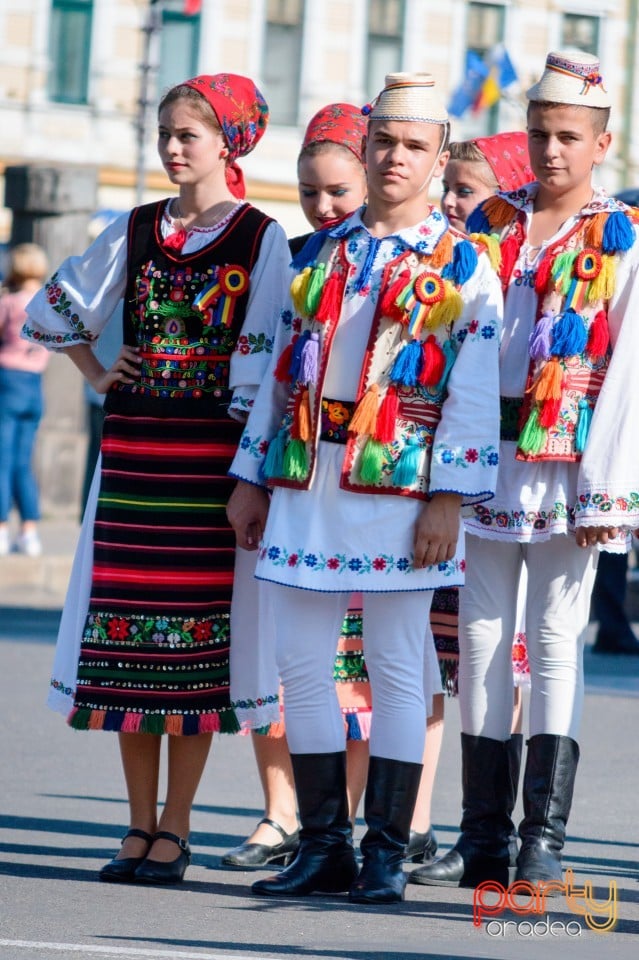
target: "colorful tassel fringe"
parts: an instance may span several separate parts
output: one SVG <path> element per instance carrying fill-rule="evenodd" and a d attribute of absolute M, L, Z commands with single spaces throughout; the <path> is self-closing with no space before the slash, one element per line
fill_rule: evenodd
<path fill-rule="evenodd" d="M 384 458 L 384 451 L 383 444 L 371 437 L 367 442 L 362 453 L 359 468 L 360 479 L 367 485 L 375 485 L 379 483 L 382 475 L 382 466 Z"/>
<path fill-rule="evenodd" d="M 194 715 L 184 714 L 152 714 L 132 713 L 115 710 L 93 710 L 82 707 L 73 709 L 69 715 L 67 722 L 75 730 L 100 730 L 127 733 L 143 733 L 157 735 L 196 735 L 206 733 L 223 733 L 234 734 L 239 732 L 240 726 L 234 711 L 230 710 L 219 713 Z"/>
<path fill-rule="evenodd" d="M 406 443 L 398 461 L 393 471 L 392 480 L 394 486 L 403 487 L 409 487 L 415 483 L 421 454 L 421 446 L 416 435 L 412 435 L 407 438 Z"/>

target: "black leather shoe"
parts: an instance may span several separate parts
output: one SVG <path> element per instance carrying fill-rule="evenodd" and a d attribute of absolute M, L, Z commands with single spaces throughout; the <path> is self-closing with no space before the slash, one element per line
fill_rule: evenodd
<path fill-rule="evenodd" d="M 438 848 L 438 844 L 436 836 L 431 825 L 426 833 L 419 833 L 412 830 L 410 832 L 408 844 L 406 848 L 404 860 L 407 862 L 418 863 L 430 863 L 434 858 Z"/>
<path fill-rule="evenodd" d="M 137 882 L 148 884 L 165 885 L 181 883 L 187 867 L 191 860 L 191 851 L 187 841 L 168 831 L 157 831 L 152 840 L 165 839 L 173 841 L 180 849 L 180 853 L 175 860 L 167 862 L 156 861 L 145 858 L 135 871 L 133 879 Z"/>
<path fill-rule="evenodd" d="M 296 857 L 286 869 L 273 876 L 265 878 L 254 883 L 251 889 L 254 894 L 265 896 L 305 896 L 312 893 L 338 893 L 347 891 L 358 874 L 354 851 L 347 832 L 350 826 L 344 828 L 344 836 L 336 840 L 331 835 L 302 838 Z"/>
<path fill-rule="evenodd" d="M 280 843 L 273 845 L 245 842 L 225 854 L 220 861 L 222 865 L 238 868 L 257 868 L 266 866 L 270 864 L 287 866 L 294 857 L 299 847 L 299 829 L 288 835 L 279 823 L 269 818 L 265 817 L 258 822 L 269 825 L 279 833 L 282 838 Z"/>
<path fill-rule="evenodd" d="M 141 857 L 133 858 L 129 858 L 113 859 L 102 868 L 99 873 L 98 880 L 105 882 L 125 883 L 134 881 L 134 875 L 136 870 L 140 865 L 144 861 L 145 857 Z M 122 844 L 129 837 L 137 837 L 145 840 L 150 848 L 153 842 L 153 836 L 142 830 L 137 828 L 131 828 L 122 840 Z"/>

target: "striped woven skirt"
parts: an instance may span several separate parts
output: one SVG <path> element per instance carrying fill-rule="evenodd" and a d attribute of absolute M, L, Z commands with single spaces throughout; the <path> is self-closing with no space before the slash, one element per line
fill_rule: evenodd
<path fill-rule="evenodd" d="M 230 611 L 235 539 L 224 509 L 235 482 L 226 475 L 241 434 L 241 425 L 229 419 L 175 419 L 108 415 L 105 420 L 102 447 L 102 475 L 94 531 L 94 559 L 90 602 L 81 647 L 74 709 L 68 722 L 75 728 L 181 735 L 220 731 L 235 732 L 240 728 L 229 700 Z"/>

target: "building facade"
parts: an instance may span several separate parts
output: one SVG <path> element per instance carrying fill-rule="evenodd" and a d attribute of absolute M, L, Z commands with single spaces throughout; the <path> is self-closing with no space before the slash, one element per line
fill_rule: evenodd
<path fill-rule="evenodd" d="M 525 89 L 539 76 L 547 50 L 574 45 L 598 55 L 613 102 L 612 121 L 613 144 L 607 163 L 596 175 L 609 192 L 639 184 L 639 131 L 635 119 L 639 69 L 638 0 L 412 0 L 202 0 L 194 3 L 187 0 L 0 0 L 0 244 L 9 242 L 12 214 L 2 203 L 4 170 L 19 165 L 49 165 L 73 172 L 75 167 L 91 168 L 97 181 L 95 233 L 108 215 L 172 192 L 155 153 L 155 104 L 164 89 L 187 76 L 226 70 L 251 75 L 262 89 L 271 108 L 270 126 L 256 152 L 243 160 L 250 200 L 280 220 L 291 236 L 307 229 L 296 199 L 296 158 L 305 123 L 320 106 L 332 101 L 368 102 L 382 88 L 385 73 L 396 70 L 427 71 L 434 75 L 446 99 L 464 82 L 469 51 L 486 60 L 497 49 L 506 49 L 517 76 L 492 108 L 453 119 L 453 139 L 525 127 Z M 55 357 L 46 376 L 48 412 L 40 434 L 38 454 L 45 503 L 57 509 L 77 502 L 82 472 L 84 406 L 80 383 L 66 358 Z M 69 244 L 81 252 L 89 236 L 75 234 Z M 50 253 L 53 263 L 62 256 L 57 245 Z"/>

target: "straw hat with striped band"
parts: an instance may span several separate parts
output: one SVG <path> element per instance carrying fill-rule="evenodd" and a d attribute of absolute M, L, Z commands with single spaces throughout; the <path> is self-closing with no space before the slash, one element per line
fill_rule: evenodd
<path fill-rule="evenodd" d="M 386 75 L 384 88 L 373 103 L 362 108 L 362 113 L 372 119 L 411 121 L 439 124 L 445 124 L 448 120 L 447 110 L 435 92 L 435 81 L 431 74 L 425 73 L 409 73 L 401 72 Z"/>
<path fill-rule="evenodd" d="M 611 103 L 600 72 L 600 62 L 595 56 L 576 49 L 550 52 L 547 57 L 544 71 L 540 80 L 525 93 L 529 101 L 605 108 L 610 107 Z"/>

